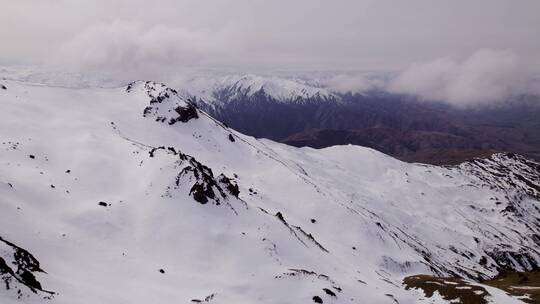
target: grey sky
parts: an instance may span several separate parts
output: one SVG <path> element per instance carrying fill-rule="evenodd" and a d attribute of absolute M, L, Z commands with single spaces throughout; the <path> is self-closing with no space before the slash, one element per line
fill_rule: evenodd
<path fill-rule="evenodd" d="M 430 60 L 442 57 L 465 58 L 480 49 L 510 49 L 521 57 L 533 59 L 535 65 L 539 64 L 540 44 L 540 1 L 435 1 L 431 0 L 399 1 L 340 0 L 336 1 L 306 0 L 271 1 L 253 0 L 214 0 L 210 1 L 162 0 L 152 1 L 100 0 L 84 1 L 62 0 L 2 0 L 0 15 L 0 38 L 3 42 L 0 54 L 3 61 L 21 61 L 48 62 L 53 58 L 59 61 L 66 59 L 74 62 L 88 60 L 92 63 L 137 64 L 136 59 L 183 65 L 207 65 L 323 69 L 344 69 L 397 68 L 413 62 Z M 113 57 L 89 54 L 88 46 L 93 53 L 104 47 L 102 53 Z M 143 48 L 137 54 L 130 48 Z M 58 53 L 73 58 L 58 58 Z"/>
<path fill-rule="evenodd" d="M 187 68 L 205 67 L 232 68 L 250 71 L 265 69 L 311 70 L 402 70 L 433 62 L 447 61 L 446 67 L 454 70 L 476 54 L 487 54 L 491 51 L 514 59 L 512 73 L 534 73 L 540 70 L 540 0 L 507 1 L 493 0 L 472 1 L 454 0 L 439 1 L 429 0 L 396 1 L 374 0 L 289 0 L 285 1 L 241 0 L 158 0 L 152 1 L 130 0 L 0 0 L 0 64 L 55 64 L 83 70 L 96 70 L 136 77 L 150 77 Z M 401 88 L 408 82 L 403 80 L 394 89 Z"/>

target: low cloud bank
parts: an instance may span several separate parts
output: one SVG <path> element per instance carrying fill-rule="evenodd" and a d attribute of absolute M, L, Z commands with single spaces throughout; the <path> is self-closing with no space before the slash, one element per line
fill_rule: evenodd
<path fill-rule="evenodd" d="M 331 90 L 342 93 L 365 93 L 371 91 L 382 91 L 397 94 L 403 94 L 413 96 L 427 102 L 443 102 L 460 107 L 464 107 L 504 103 L 517 96 L 524 95 L 540 95 L 540 73 L 529 67 L 526 61 L 510 50 L 503 50 L 481 49 L 461 61 L 449 58 L 441 58 L 430 61 L 415 63 L 401 70 L 390 73 L 348 73 L 338 74 L 326 77 L 321 80 L 322 85 Z"/>
<path fill-rule="evenodd" d="M 339 74 L 331 76 L 320 81 L 324 86 L 333 91 L 343 93 L 360 93 L 367 92 L 375 90 L 385 90 L 387 84 L 387 80 L 385 75 L 369 73 L 370 74 L 362 73 L 357 74 L 351 73 L 347 74 Z"/>
<path fill-rule="evenodd" d="M 386 84 L 386 90 L 393 93 L 408 94 L 416 96 L 424 100 L 446 102 L 458 106 L 478 105 L 503 102 L 514 96 L 522 94 L 540 94 L 540 81 L 534 77 L 534 72 L 528 69 L 525 63 L 520 60 L 519 56 L 510 51 L 484 49 L 476 52 L 466 59 L 460 62 L 447 58 L 443 58 L 428 62 L 413 64 Z"/>

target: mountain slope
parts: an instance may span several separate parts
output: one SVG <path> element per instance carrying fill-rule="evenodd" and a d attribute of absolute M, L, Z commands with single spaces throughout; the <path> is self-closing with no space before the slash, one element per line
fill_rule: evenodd
<path fill-rule="evenodd" d="M 320 150 L 295 148 L 265 140 L 258 140 L 229 129 L 162 84 L 140 81 L 118 89 L 68 89 L 9 81 L 0 92 L 0 141 L 0 238 L 32 253 L 42 271 L 32 273 L 42 289 L 55 295 L 34 293 L 29 282 L 8 290 L 0 288 L 2 302 L 17 303 L 19 298 L 28 303 L 160 303 L 183 302 L 244 303 L 348 303 L 406 303 L 429 302 L 420 291 L 403 289 L 402 278 L 412 274 L 456 275 L 471 279 L 492 278 L 503 268 L 526 270 L 537 269 L 540 262 L 539 241 L 539 164 L 514 155 L 500 154 L 453 168 L 407 164 L 373 150 L 356 146 L 338 146 Z M 517 301 L 493 289 L 490 299 L 498 303 Z M 12 252 L 1 247 L 0 257 L 7 262 Z M 6 281 L 18 276 L 12 274 L 0 276 Z"/>

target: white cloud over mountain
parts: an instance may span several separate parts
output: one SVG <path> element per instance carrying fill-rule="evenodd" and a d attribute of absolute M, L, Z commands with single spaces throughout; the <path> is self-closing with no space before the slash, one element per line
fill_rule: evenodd
<path fill-rule="evenodd" d="M 445 101 L 452 104 L 460 106 L 503 101 L 517 94 L 534 94 L 540 92 L 539 82 L 532 79 L 532 73 L 520 59 L 518 55 L 510 51 L 503 51 L 484 49 L 476 52 L 463 61 L 458 61 L 448 58 L 443 58 L 427 62 L 414 64 L 407 68 L 388 84 L 387 89 L 392 92 L 416 95 L 427 100 Z"/>

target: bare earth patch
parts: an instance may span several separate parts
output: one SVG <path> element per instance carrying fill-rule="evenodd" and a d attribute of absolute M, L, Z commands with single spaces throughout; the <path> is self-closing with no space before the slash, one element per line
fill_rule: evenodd
<path fill-rule="evenodd" d="M 402 281 L 408 291 L 410 288 L 421 289 L 424 293 L 426 297 L 432 297 L 436 290 L 445 300 L 452 301 L 452 303 L 473 304 L 488 304 L 486 297 L 490 295 L 483 287 L 471 284 L 459 278 L 440 278 L 429 275 L 416 275 L 407 277 Z"/>
<path fill-rule="evenodd" d="M 521 300 L 527 303 L 540 303 L 540 271 L 534 271 L 532 272 L 509 272 L 503 273 L 491 280 L 483 282 L 484 284 L 501 289 L 514 296 L 519 296 Z"/>

